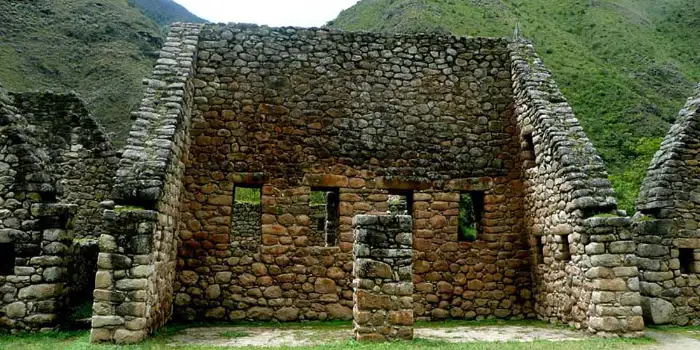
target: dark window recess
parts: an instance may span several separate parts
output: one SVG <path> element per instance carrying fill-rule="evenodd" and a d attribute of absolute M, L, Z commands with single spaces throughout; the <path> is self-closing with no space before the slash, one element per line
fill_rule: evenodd
<path fill-rule="evenodd" d="M 544 264 L 544 245 L 542 242 L 543 237 L 536 237 L 536 254 L 537 254 L 536 258 L 537 264 Z"/>
<path fill-rule="evenodd" d="M 338 244 L 339 238 L 339 188 L 313 188 L 310 197 L 310 206 L 324 206 L 324 217 L 320 217 L 316 218 L 316 225 L 318 230 L 323 232 L 325 236 L 324 239 L 326 246 L 334 246 Z"/>
<path fill-rule="evenodd" d="M 532 168 L 536 166 L 536 156 L 534 143 L 532 134 L 526 134 L 528 135 L 523 135 L 524 143 L 523 151 L 525 152 L 524 163 L 526 168 Z"/>
<path fill-rule="evenodd" d="M 414 197 L 412 191 L 408 191 L 390 190 L 389 193 L 388 206 L 388 210 L 390 214 L 403 215 L 413 215 L 413 207 Z"/>
<path fill-rule="evenodd" d="M 680 248 L 679 251 L 680 269 L 682 274 L 689 274 L 696 273 L 694 266 L 695 261 L 694 256 L 694 249 L 684 248 Z"/>
<path fill-rule="evenodd" d="M 484 192 L 467 192 L 460 195 L 458 225 L 458 240 L 464 242 L 472 242 L 476 240 L 481 233 L 482 229 L 481 221 L 484 208 Z"/>
<path fill-rule="evenodd" d="M 557 253 L 557 259 L 563 261 L 570 261 L 571 259 L 570 247 L 569 242 L 569 236 L 567 235 L 562 235 L 558 237 L 560 237 L 561 241 L 559 244 L 560 249 Z"/>
<path fill-rule="evenodd" d="M 15 247 L 13 243 L 0 243 L 0 275 L 14 275 L 15 259 L 16 255 L 15 251 Z"/>

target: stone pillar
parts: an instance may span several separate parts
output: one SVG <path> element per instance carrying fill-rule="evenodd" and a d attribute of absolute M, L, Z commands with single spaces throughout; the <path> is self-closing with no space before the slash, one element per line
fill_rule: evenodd
<path fill-rule="evenodd" d="M 631 219 L 627 217 L 594 217 L 582 221 L 583 234 L 581 240 L 585 254 L 583 258 L 582 271 L 585 277 L 584 285 L 591 293 L 588 314 L 589 318 L 588 323 L 589 331 L 602 335 L 609 334 L 641 335 L 644 325 L 639 288 L 638 270 L 634 257 L 636 247 L 631 229 Z"/>
<path fill-rule="evenodd" d="M 413 338 L 413 327 L 414 323 L 413 308 L 412 255 L 412 216 L 394 216 L 358 215 L 353 218 L 354 234 L 354 245 L 353 249 L 354 263 L 353 273 L 354 301 L 354 331 L 356 339 L 360 341 L 382 341 L 402 339 L 409 340 Z"/>
<path fill-rule="evenodd" d="M 144 339 L 151 330 L 153 323 L 149 313 L 154 303 L 154 294 L 158 292 L 148 287 L 153 284 L 154 274 L 154 265 L 153 239 L 157 223 L 157 213 L 153 211 L 134 209 L 122 209 L 120 210 L 106 210 L 104 214 L 104 228 L 99 240 L 98 269 L 95 280 L 94 300 L 91 335 L 91 342 L 112 341 L 119 343 L 135 343 Z"/>

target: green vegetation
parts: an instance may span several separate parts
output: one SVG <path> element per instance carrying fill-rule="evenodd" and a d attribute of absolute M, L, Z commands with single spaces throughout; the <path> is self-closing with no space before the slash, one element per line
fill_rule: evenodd
<path fill-rule="evenodd" d="M 477 231 L 476 227 L 477 223 L 477 215 L 474 202 L 471 195 L 467 193 L 464 193 L 460 195 L 458 223 L 458 231 L 459 241 L 474 242 L 477 238 Z"/>
<path fill-rule="evenodd" d="M 311 191 L 309 198 L 310 205 L 325 205 L 327 201 L 326 196 L 327 192 L 321 191 Z"/>
<path fill-rule="evenodd" d="M 590 138 L 607 164 L 621 207 L 631 213 L 645 171 L 652 156 L 692 89 L 695 82 L 700 81 L 700 47 L 696 41 L 700 34 L 700 2 L 693 0 L 499 0 L 468 1 L 448 0 L 364 0 L 339 15 L 329 26 L 350 30 L 364 30 L 410 32 L 450 32 L 457 35 L 503 37 L 511 37 L 516 23 L 520 23 L 521 33 L 536 45 L 537 51 L 554 74 L 560 88 L 571 104 Z"/>
<path fill-rule="evenodd" d="M 235 202 L 240 202 L 257 204 L 261 203 L 261 188 L 256 188 L 236 187 L 234 191 L 235 195 Z"/>
<path fill-rule="evenodd" d="M 194 15 L 181 5 L 171 0 L 128 0 L 129 4 L 140 9 L 148 17 L 152 19 L 161 26 L 165 26 L 175 22 L 187 22 L 202 23 L 207 21 Z"/>
<path fill-rule="evenodd" d="M 249 333 L 244 331 L 226 331 L 220 333 L 220 336 L 228 338 L 237 338 L 248 337 L 249 335 Z"/>
<path fill-rule="evenodd" d="M 134 1 L 135 5 L 143 6 L 147 3 L 160 12 L 155 13 L 147 8 L 142 11 L 123 0 L 34 0 L 30 1 L 0 1 L 0 79 L 6 90 L 18 92 L 36 90 L 77 91 L 86 102 L 92 113 L 108 130 L 117 146 L 123 144 L 131 124 L 129 113 L 138 106 L 142 97 L 142 80 L 150 75 L 158 52 L 163 42 L 162 27 L 143 13 L 156 16 L 156 20 L 196 20 L 171 0 Z"/>

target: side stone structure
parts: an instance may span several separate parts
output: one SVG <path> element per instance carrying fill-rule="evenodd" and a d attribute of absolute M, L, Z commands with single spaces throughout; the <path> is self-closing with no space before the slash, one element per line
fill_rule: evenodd
<path fill-rule="evenodd" d="M 670 323 L 679 325 L 700 324 L 700 232 L 699 228 L 700 216 L 700 158 L 698 151 L 700 144 L 700 84 L 680 112 L 676 121 L 663 141 L 660 149 L 655 155 L 651 163 L 641 189 L 637 204 L 638 213 L 635 219 L 635 237 L 637 244 L 637 259 L 640 270 L 640 284 L 645 318 L 649 323 L 662 324 Z"/>
<path fill-rule="evenodd" d="M 394 216 L 358 215 L 353 218 L 354 236 L 353 256 L 354 260 L 353 274 L 354 302 L 353 315 L 355 338 L 360 341 L 412 340 L 414 317 L 413 313 L 412 250 L 412 217 L 406 215 Z"/>
<path fill-rule="evenodd" d="M 71 261 L 71 245 L 73 237 L 71 222 L 77 211 L 77 205 L 57 203 L 57 177 L 51 171 L 51 159 L 45 147 L 34 135 L 34 129 L 20 113 L 0 84 L 0 243 L 3 247 L 3 264 L 0 276 L 0 331 L 31 331 L 52 329 L 58 325 L 66 311 L 67 297 L 71 290 L 68 271 Z"/>
<path fill-rule="evenodd" d="M 99 239 L 100 248 L 95 286 L 91 338 L 92 342 L 111 341 L 122 343 L 138 342 L 165 323 L 172 315 L 178 225 L 184 166 L 190 143 L 190 116 L 193 105 L 193 71 L 196 58 L 199 25 L 190 24 L 173 25 L 161 52 L 153 75 L 144 81 L 147 86 L 144 99 L 138 111 L 131 114 L 135 119 L 117 171 L 110 200 L 103 203 L 106 210 L 103 215 L 104 229 Z"/>
<path fill-rule="evenodd" d="M 518 40 L 510 45 L 515 101 L 515 107 L 522 148 L 526 228 L 532 248 L 532 273 L 536 303 L 535 309 L 540 318 L 553 321 L 558 320 L 579 328 L 587 328 L 594 333 L 632 333 L 641 331 L 644 327 L 640 304 L 638 271 L 635 262 L 635 245 L 631 231 L 631 220 L 622 212 L 616 211 L 616 201 L 602 161 L 585 135 L 566 100 L 557 87 L 550 72 L 544 66 L 529 42 Z"/>
<path fill-rule="evenodd" d="M 629 217 L 618 211 L 604 167 L 560 92 L 528 43 L 521 40 L 469 38 L 423 34 L 350 33 L 326 29 L 271 28 L 237 24 L 175 24 L 147 91 L 126 145 L 104 221 L 111 231 L 103 232 L 92 334 L 93 341 L 135 342 L 160 326 L 172 315 L 179 320 L 274 320 L 279 321 L 352 319 L 355 304 L 353 285 L 354 216 L 387 214 L 390 196 L 405 195 L 412 220 L 413 317 L 417 320 L 517 318 L 541 318 L 604 334 L 634 334 L 643 328 L 634 246 Z M 317 210 L 309 200 L 313 190 L 337 194 L 337 217 L 324 227 L 337 227 L 337 245 L 322 241 Z M 460 239 L 460 198 L 467 195 L 479 199 L 475 241 Z M 233 199 L 236 186 L 261 188 L 259 234 L 253 228 L 253 210 L 239 208 Z M 131 244 L 132 237 L 151 237 L 150 244 Z"/>

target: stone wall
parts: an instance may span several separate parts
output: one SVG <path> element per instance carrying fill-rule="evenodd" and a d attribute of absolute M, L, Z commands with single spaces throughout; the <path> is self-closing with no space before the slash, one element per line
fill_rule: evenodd
<path fill-rule="evenodd" d="M 44 146 L 34 135 L 34 129 L 18 111 L 0 85 L 0 243 L 8 249 L 2 253 L 5 261 L 0 279 L 0 331 L 13 330 L 48 330 L 57 326 L 66 310 L 67 296 L 72 287 L 68 280 L 67 269 L 72 259 L 71 245 L 73 237 L 71 222 L 77 211 L 77 205 L 55 203 L 57 194 L 56 177 L 51 172 L 51 160 Z"/>
<path fill-rule="evenodd" d="M 511 51 L 515 105 L 521 141 L 525 202 L 525 225 L 532 249 L 535 310 L 540 318 L 553 321 L 558 320 L 579 328 L 588 328 L 591 332 L 608 333 L 631 333 L 644 329 L 641 314 L 637 268 L 634 262 L 635 247 L 630 228 L 631 221 L 625 214 L 616 210 L 616 201 L 602 161 L 586 136 L 565 99 L 557 87 L 550 72 L 545 68 L 530 43 L 517 39 L 511 45 Z"/>
<path fill-rule="evenodd" d="M 230 237 L 231 247 L 235 250 L 241 250 L 240 254 L 255 253 L 260 245 L 261 237 L 261 205 L 258 203 L 240 203 L 236 202 L 232 207 L 231 218 L 231 230 Z"/>
<path fill-rule="evenodd" d="M 635 230 L 637 245 L 638 265 L 640 269 L 641 289 L 645 317 L 649 323 L 663 324 L 672 323 L 681 325 L 692 324 L 700 324 L 700 233 L 698 229 L 700 217 L 700 179 L 697 175 L 699 170 L 698 141 L 700 134 L 697 127 L 700 120 L 700 84 L 695 93 L 680 112 L 678 118 L 663 141 L 649 168 L 638 198 L 637 208 L 639 212 L 635 218 Z M 682 253 L 687 254 L 687 258 L 682 257 Z"/>
<path fill-rule="evenodd" d="M 398 340 L 413 340 L 413 326 L 414 322 L 412 269 L 413 263 L 412 240 L 413 236 L 411 215 L 387 216 L 359 215 L 353 218 L 354 235 L 353 250 L 353 286 L 354 290 L 353 299 L 354 303 L 353 314 L 355 338 L 359 341 Z"/>
<path fill-rule="evenodd" d="M 407 194 L 413 222 L 413 317 L 419 320 L 509 318 L 535 318 L 563 322 L 598 333 L 633 333 L 643 328 L 630 220 L 618 210 L 603 165 L 566 102 L 530 45 L 522 41 L 430 35 L 351 33 L 323 29 L 271 28 L 237 24 L 177 25 L 173 27 L 139 110 L 122 158 L 104 220 L 109 229 L 101 234 L 92 341 L 136 342 L 163 324 L 173 311 L 178 320 L 274 320 L 279 321 L 351 319 L 353 315 L 353 216 L 387 214 L 389 195 Z M 310 196 L 320 190 L 338 193 L 337 245 L 324 243 Z M 462 241 L 458 233 L 460 197 L 467 194 L 481 197 L 475 242 Z M 261 187 L 260 206 L 234 203 L 234 187 Z"/>
<path fill-rule="evenodd" d="M 60 188 L 58 196 L 59 202 L 78 205 L 78 213 L 74 222 L 74 231 L 77 238 L 98 238 L 102 212 L 98 204 L 105 199 L 110 191 L 118 160 L 116 153 L 108 139 L 104 130 L 89 112 L 84 103 L 75 93 L 20 93 L 11 95 L 18 110 L 35 129 L 34 133 L 49 153 L 51 170 L 59 180 L 57 184 Z"/>
<path fill-rule="evenodd" d="M 193 106 L 192 85 L 193 69 L 197 54 L 196 44 L 199 32 L 199 24 L 173 24 L 152 76 L 145 81 L 148 86 L 140 108 L 132 114 L 135 119 L 117 171 L 111 201 L 106 201 L 103 220 L 105 228 L 100 237 L 100 251 L 94 296 L 91 342 L 112 341 L 122 343 L 138 342 L 165 323 L 172 313 L 173 287 L 175 276 L 176 252 L 181 195 L 184 166 L 190 143 L 190 116 Z"/>
<path fill-rule="evenodd" d="M 187 193 L 183 203 L 177 305 L 183 319 L 264 319 L 291 320 L 349 318 L 353 300 L 350 285 L 353 215 L 388 211 L 388 194 L 397 191 L 415 191 L 416 241 L 417 282 L 416 315 L 424 319 L 532 316 L 527 242 L 523 234 L 519 147 L 512 107 L 509 57 L 506 39 L 472 39 L 423 35 L 388 35 L 285 28 L 276 29 L 239 25 L 208 25 L 203 29 L 199 45 L 192 138 L 185 179 Z M 263 185 L 260 252 L 241 254 L 230 246 L 233 185 Z M 340 189 L 339 244 L 327 248 L 322 244 L 309 197 L 312 189 Z M 484 191 L 486 202 L 482 241 L 470 243 L 457 241 L 458 196 L 460 191 Z"/>

